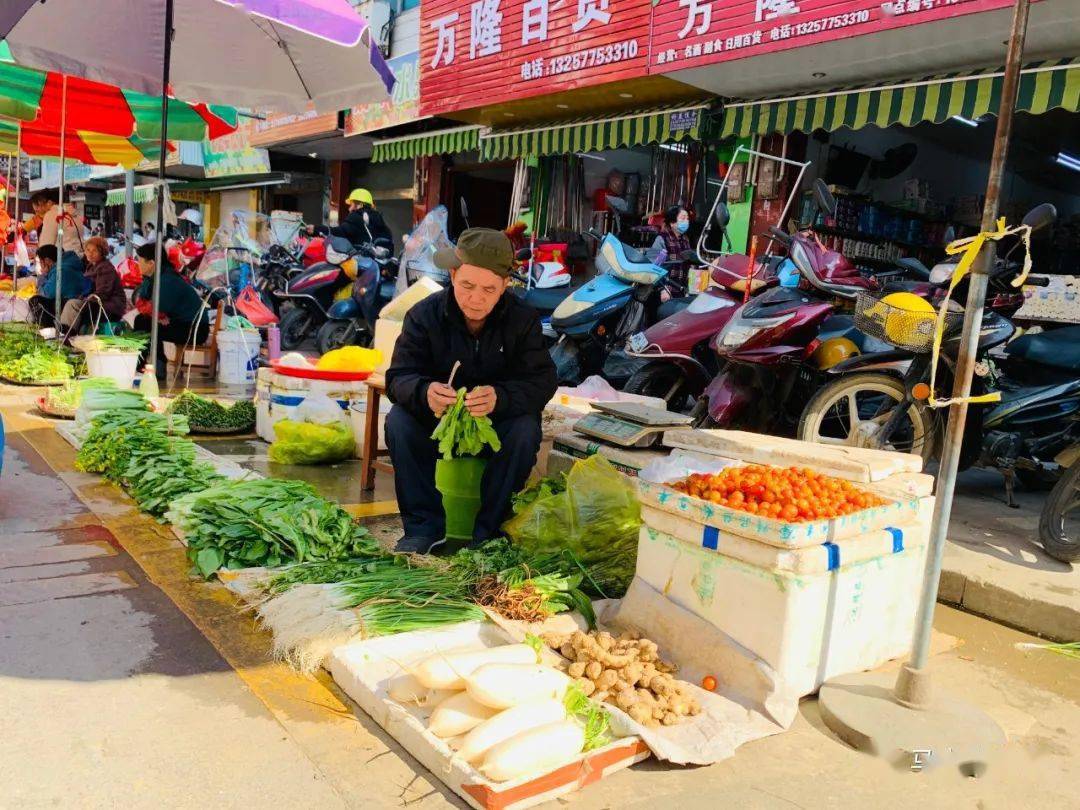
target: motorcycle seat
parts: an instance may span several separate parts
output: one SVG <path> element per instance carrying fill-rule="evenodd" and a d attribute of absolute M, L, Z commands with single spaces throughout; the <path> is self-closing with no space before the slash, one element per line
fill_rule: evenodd
<path fill-rule="evenodd" d="M 515 293 L 526 303 L 542 314 L 549 314 L 555 310 L 561 302 L 567 298 L 571 291 L 570 286 L 543 289 L 535 288 L 527 290 L 523 288 L 515 288 Z"/>
<path fill-rule="evenodd" d="M 693 298 L 689 297 L 675 297 L 659 305 L 657 312 L 657 316 L 659 320 L 664 320 L 677 314 L 688 307 Z"/>
<path fill-rule="evenodd" d="M 1010 358 L 1025 360 L 1029 362 L 1072 371 L 1080 371 L 1080 326 L 1074 326 L 1033 334 L 1025 334 L 1008 344 L 1004 351 Z"/>

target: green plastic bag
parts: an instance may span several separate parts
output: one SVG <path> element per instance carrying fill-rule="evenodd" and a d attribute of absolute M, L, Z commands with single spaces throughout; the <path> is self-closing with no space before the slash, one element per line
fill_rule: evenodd
<path fill-rule="evenodd" d="M 275 463 L 295 465 L 315 465 L 340 461 L 353 457 L 355 446 L 354 434 L 349 426 L 339 422 L 328 424 L 283 420 L 274 424 L 275 441 L 271 444 L 268 452 L 269 460 Z"/>
<path fill-rule="evenodd" d="M 503 525 L 503 529 L 514 542 L 532 552 L 547 553 L 568 550 L 585 566 L 588 575 L 582 586 L 597 591 L 596 595 L 614 598 L 624 594 L 634 574 L 639 531 L 641 526 L 640 509 L 636 491 L 629 480 L 621 474 L 603 456 L 595 455 L 575 463 L 567 475 L 565 491 L 537 498 Z"/>

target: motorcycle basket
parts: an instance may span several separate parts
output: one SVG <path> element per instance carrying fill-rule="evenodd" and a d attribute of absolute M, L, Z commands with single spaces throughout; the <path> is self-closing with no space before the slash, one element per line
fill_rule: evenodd
<path fill-rule="evenodd" d="M 869 336 L 915 353 L 929 353 L 932 349 L 938 315 L 932 308 L 920 309 L 909 309 L 885 302 L 881 294 L 864 292 L 857 295 L 853 318 L 855 327 Z M 945 335 L 950 335 L 961 327 L 964 314 L 949 312 L 945 318 Z"/>

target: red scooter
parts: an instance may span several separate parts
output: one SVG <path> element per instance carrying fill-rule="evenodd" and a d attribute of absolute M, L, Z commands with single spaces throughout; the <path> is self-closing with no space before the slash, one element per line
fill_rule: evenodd
<path fill-rule="evenodd" d="M 770 229 L 772 236 L 785 245 L 801 277 L 799 287 L 776 287 L 763 292 L 735 310 L 711 344 L 723 369 L 705 389 L 693 411 L 696 426 L 743 427 L 763 431 L 795 425 L 803 406 L 818 386 L 821 373 L 810 359 L 822 341 L 822 328 L 837 309 L 837 300 L 853 300 L 860 291 L 877 288 L 877 283 L 861 275 L 855 266 L 840 253 L 825 248 L 812 232 L 805 231 L 791 235 L 775 227 Z M 818 205 L 833 213 L 836 203 L 824 182 L 818 179 L 813 188 Z M 840 316 L 828 325 L 830 336 L 848 336 L 856 332 L 850 319 Z"/>
<path fill-rule="evenodd" d="M 690 399 L 695 401 L 720 370 L 719 358 L 710 345 L 712 339 L 728 322 L 745 299 L 745 292 L 748 282 L 753 293 L 775 284 L 776 270 L 783 258 L 776 256 L 760 256 L 751 279 L 747 279 L 750 257 L 739 254 L 727 254 L 716 258 L 711 264 L 711 287 L 695 296 L 690 303 L 642 332 L 633 335 L 627 340 L 626 355 L 648 362 L 635 371 L 624 388 L 626 392 L 665 399 L 669 410 L 680 411 Z M 723 237 L 730 218 L 725 187 L 712 216 Z M 693 261 L 702 263 L 695 255 Z"/>

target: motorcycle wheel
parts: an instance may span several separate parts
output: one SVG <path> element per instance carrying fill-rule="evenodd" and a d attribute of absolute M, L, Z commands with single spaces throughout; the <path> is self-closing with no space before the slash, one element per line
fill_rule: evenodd
<path fill-rule="evenodd" d="M 1063 562 L 1074 562 L 1080 559 L 1080 514 L 1074 513 L 1080 506 L 1080 464 L 1073 464 L 1059 480 L 1048 496 L 1040 515 L 1039 532 L 1040 540 L 1047 554 Z"/>
<path fill-rule="evenodd" d="M 339 320 L 330 320 L 323 324 L 319 329 L 316 335 L 316 347 L 321 354 L 352 344 L 357 334 L 357 330 L 353 321 Z"/>
<path fill-rule="evenodd" d="M 659 398 L 667 402 L 667 409 L 674 412 L 680 412 L 685 406 L 689 397 L 693 395 L 685 375 L 678 366 L 668 362 L 655 362 L 647 364 L 633 374 L 623 388 L 626 393 Z"/>
<path fill-rule="evenodd" d="M 306 337 L 312 325 L 312 316 L 304 307 L 295 307 L 285 312 L 281 317 L 279 327 L 281 348 L 287 351 L 292 351 L 298 348 Z"/>
<path fill-rule="evenodd" d="M 903 381 L 888 374 L 866 373 L 846 376 L 827 384 L 813 396 L 803 411 L 799 422 L 797 439 L 810 442 L 871 448 L 876 446 L 875 433 L 888 419 L 893 409 L 905 396 Z M 928 409 L 913 404 L 895 431 L 897 438 L 885 445 L 885 449 L 914 453 L 921 456 L 924 466 L 933 457 L 935 448 L 935 423 Z"/>

